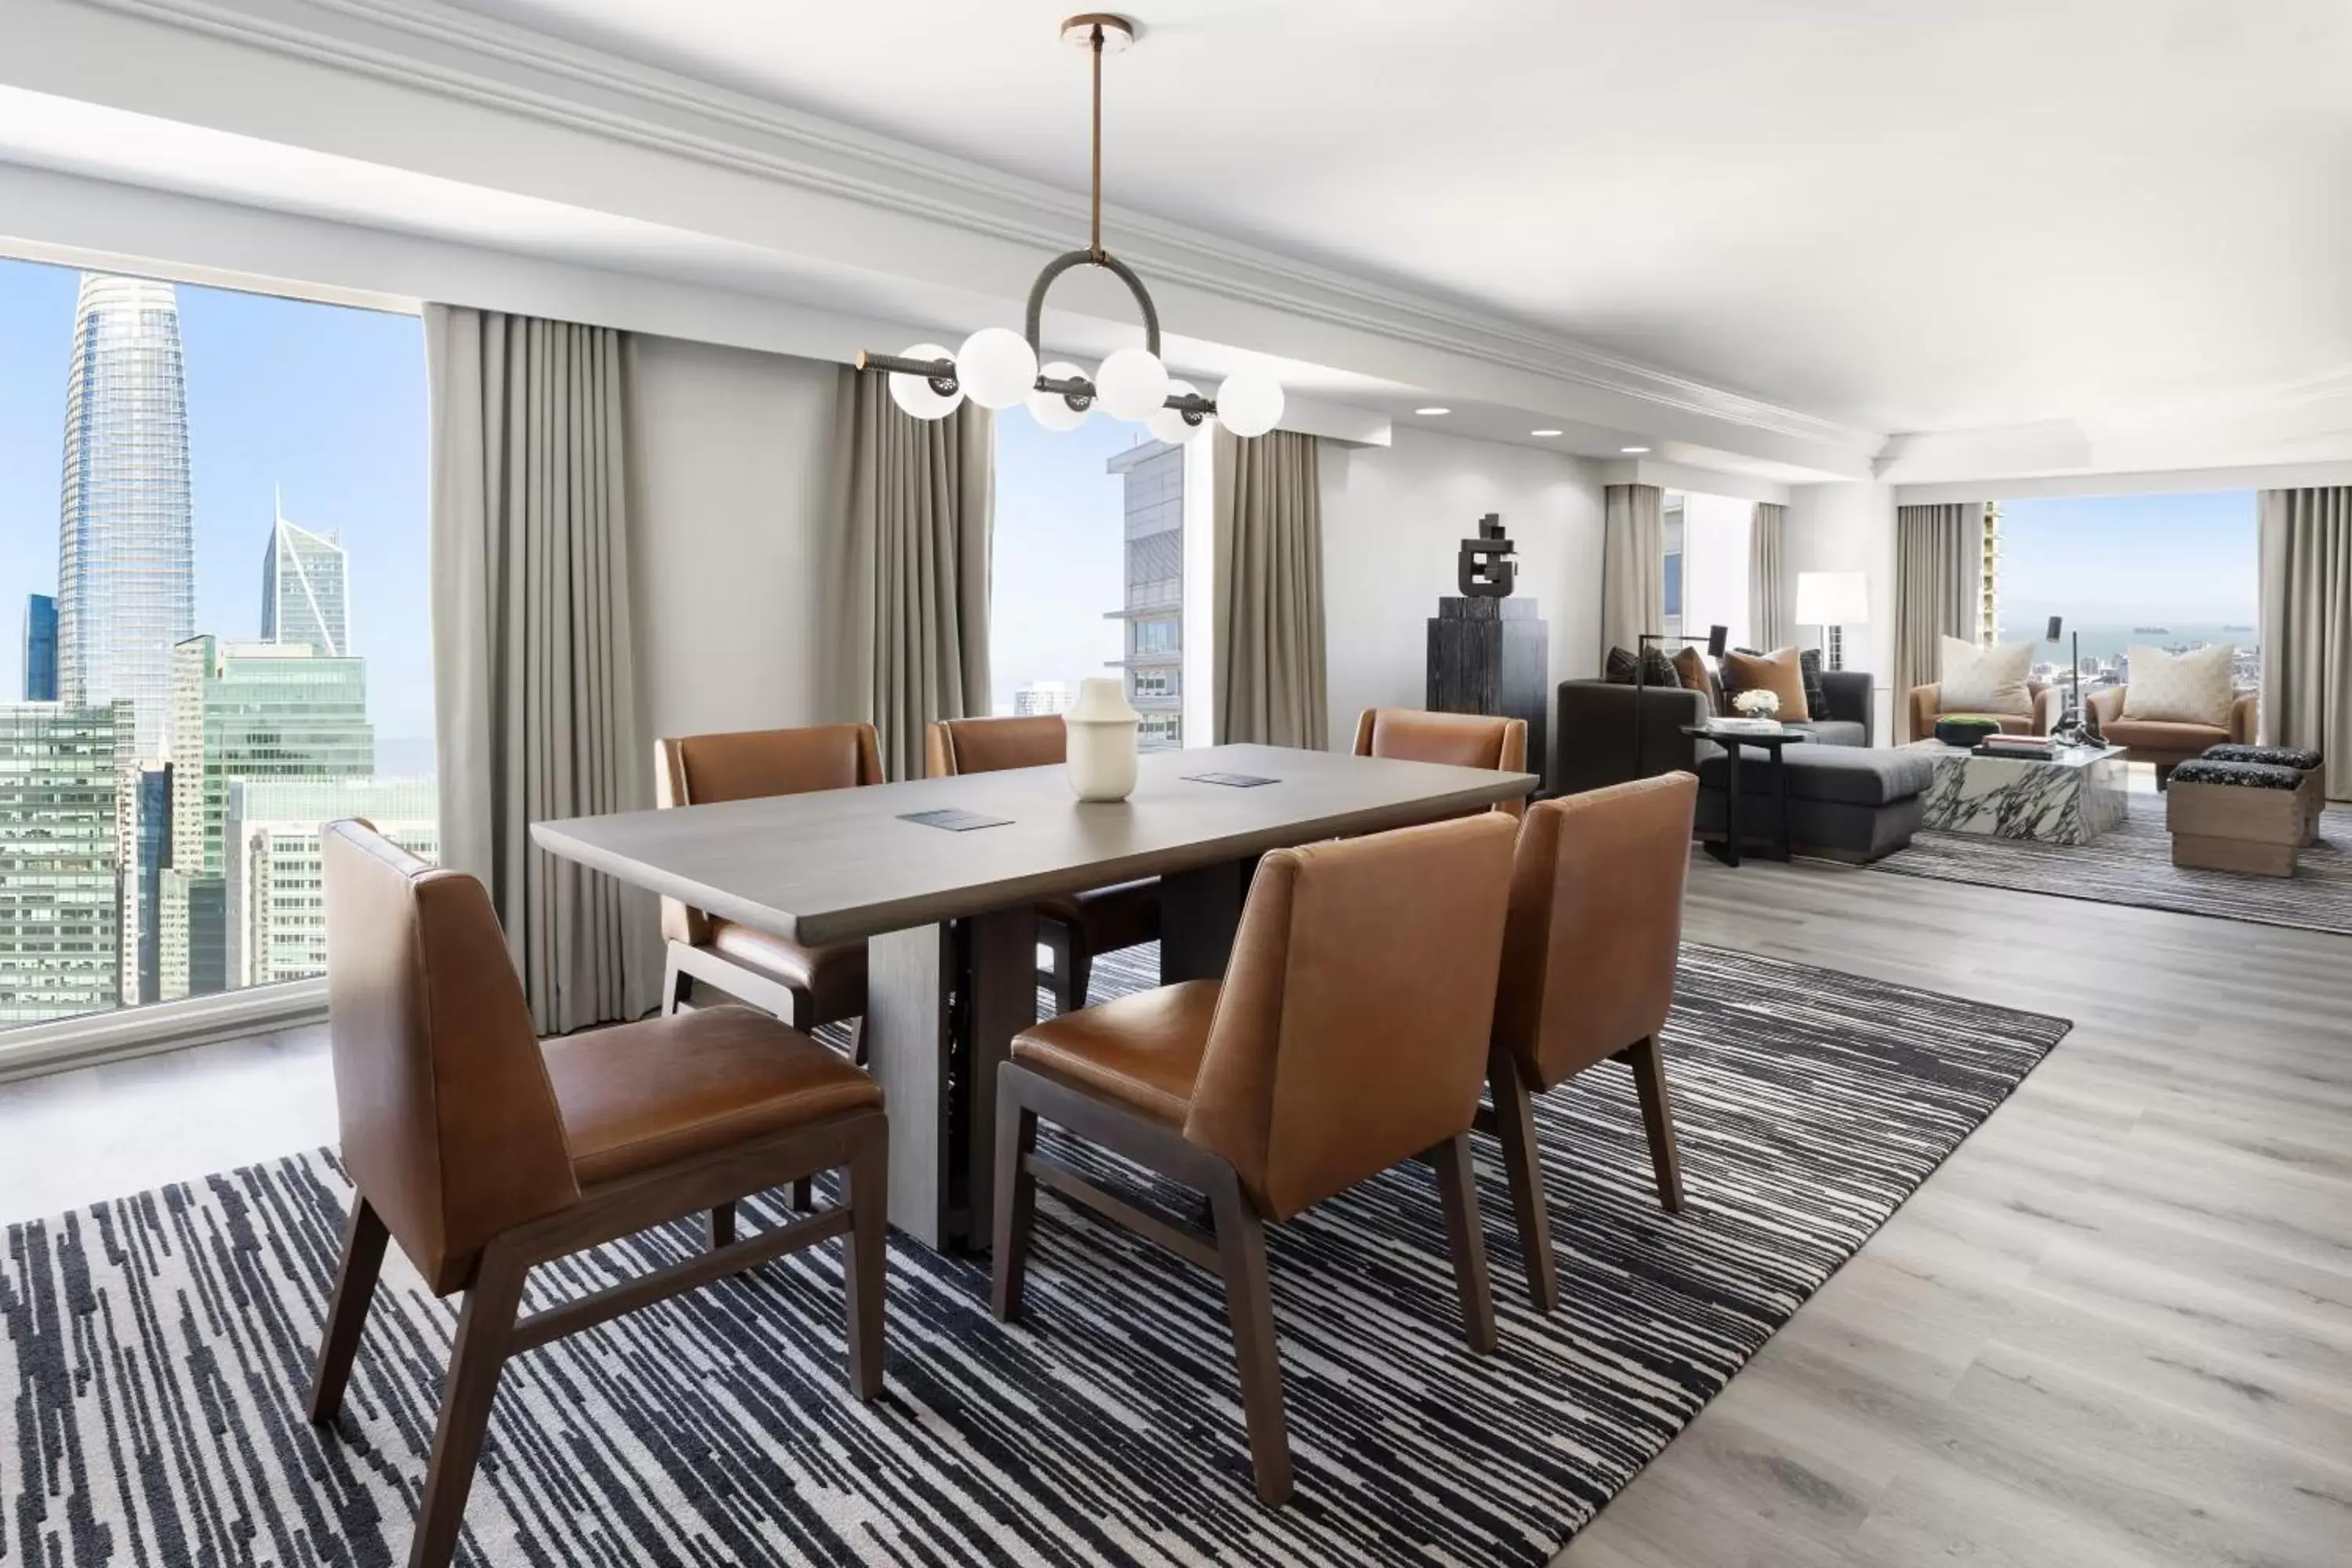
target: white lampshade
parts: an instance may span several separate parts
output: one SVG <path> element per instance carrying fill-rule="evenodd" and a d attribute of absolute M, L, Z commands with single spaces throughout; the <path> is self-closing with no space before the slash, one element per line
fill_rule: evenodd
<path fill-rule="evenodd" d="M 1148 431 L 1159 440 L 1173 445 L 1182 445 L 1207 429 L 1207 422 L 1188 423 L 1181 411 L 1163 406 L 1145 421 Z M 1196 389 L 1189 382 L 1171 378 L 1167 384 L 1168 397 L 1180 397 L 1194 395 Z"/>
<path fill-rule="evenodd" d="M 1823 626 L 1851 626 L 1868 623 L 1868 602 L 1865 574 L 1860 572 L 1806 572 L 1798 574 L 1795 621 L 1799 624 Z"/>
<path fill-rule="evenodd" d="M 1047 430 L 1062 433 L 1074 430 L 1086 422 L 1092 407 L 1074 408 L 1061 393 L 1033 389 L 1026 399 L 1027 409 L 1037 424 Z M 1062 381 L 1082 377 L 1084 373 L 1076 366 L 1066 362 L 1052 362 L 1044 365 L 1038 373 L 1042 379 Z"/>
<path fill-rule="evenodd" d="M 1273 429 L 1282 417 L 1285 403 L 1281 384 L 1264 373 L 1244 370 L 1225 378 L 1216 394 L 1217 417 L 1234 436 L 1246 437 L 1261 436 Z"/>
<path fill-rule="evenodd" d="M 1002 327 L 988 327 L 970 334 L 956 355 L 958 377 L 963 391 L 977 405 L 1001 410 L 1024 402 L 1031 393 L 1039 370 L 1035 354 L 1026 341 L 1019 334 Z"/>
<path fill-rule="evenodd" d="M 892 372 L 888 377 L 889 395 L 905 413 L 919 419 L 935 420 L 946 417 L 959 406 L 964 395 L 961 385 L 956 393 L 943 396 L 935 391 L 925 377 Z M 920 342 L 903 351 L 903 357 L 912 360 L 932 362 L 952 358 L 942 345 Z"/>
<path fill-rule="evenodd" d="M 1167 395 L 1169 379 L 1164 367 L 1157 356 L 1139 347 L 1118 350 L 1103 361 L 1095 378 L 1097 402 L 1105 411 L 1118 418 L 1141 424 L 1160 409 Z"/>

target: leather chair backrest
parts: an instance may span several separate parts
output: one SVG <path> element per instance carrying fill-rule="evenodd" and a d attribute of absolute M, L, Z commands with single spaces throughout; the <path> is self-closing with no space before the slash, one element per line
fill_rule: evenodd
<path fill-rule="evenodd" d="M 1521 719 L 1373 707 L 1361 711 L 1356 733 L 1354 754 L 1511 772 L 1527 772 L 1528 726 Z M 1496 809 L 1516 816 L 1524 810 L 1524 802 L 1515 800 L 1497 804 Z"/>
<path fill-rule="evenodd" d="M 568 1206 L 579 1194 L 562 1125 L 521 986 L 486 891 L 475 877 L 430 866 L 353 819 L 321 827 L 331 1052 L 345 1168 L 432 1289 L 445 1295 L 467 1284 L 483 1245 L 501 1230 Z"/>
<path fill-rule="evenodd" d="M 1697 784 L 1694 775 L 1678 772 L 1538 803 L 1528 810 L 1517 846 L 1495 1023 L 1495 1040 L 1513 1053 L 1524 1081 L 1540 1090 L 1658 1032 L 1671 1011 Z"/>
<path fill-rule="evenodd" d="M 656 741 L 656 790 L 657 808 L 767 797 L 884 783 L 876 730 L 861 722 L 763 731 L 709 733 Z M 711 940 L 709 916 L 667 897 L 661 901 L 665 939 L 699 945 Z"/>
<path fill-rule="evenodd" d="M 1470 1128 L 1487 1060 L 1516 824 L 1492 812 L 1453 821 L 1267 853 L 1259 865 L 1247 899 L 1184 1130 L 1187 1139 L 1230 1160 L 1260 1209 L 1281 1219 Z"/>
<path fill-rule="evenodd" d="M 1062 763 L 1066 756 L 1066 728 L 1059 714 L 1000 718 L 973 718 L 933 721 L 927 729 L 927 773 L 934 778 Z"/>

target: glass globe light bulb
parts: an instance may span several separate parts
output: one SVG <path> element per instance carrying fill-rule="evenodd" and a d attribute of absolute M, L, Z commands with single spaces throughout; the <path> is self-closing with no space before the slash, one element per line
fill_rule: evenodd
<path fill-rule="evenodd" d="M 1208 428 L 1205 418 L 1199 423 L 1188 423 L 1181 411 L 1164 405 L 1144 422 L 1149 432 L 1159 440 L 1172 445 L 1182 445 Z M 1196 390 L 1189 382 L 1171 378 L 1167 384 L 1167 396 L 1171 397 L 1192 395 Z"/>
<path fill-rule="evenodd" d="M 1237 437 L 1248 437 L 1260 436 L 1274 428 L 1282 416 L 1285 400 L 1280 384 L 1264 373 L 1244 370 L 1226 378 L 1216 394 L 1217 417 Z"/>
<path fill-rule="evenodd" d="M 1073 408 L 1061 393 L 1033 389 L 1025 402 L 1031 416 L 1041 427 L 1054 432 L 1068 432 L 1080 426 L 1089 416 L 1092 407 Z M 1083 377 L 1084 374 L 1078 367 L 1066 362 L 1052 362 L 1044 365 L 1038 373 L 1044 379 L 1060 381 Z"/>
<path fill-rule="evenodd" d="M 988 327 L 969 335 L 956 355 L 957 375 L 963 391 L 977 405 L 1001 410 L 1021 403 L 1030 395 L 1038 372 L 1035 355 L 1023 336 L 1003 327 Z"/>
<path fill-rule="evenodd" d="M 928 379 L 920 376 L 893 372 L 887 376 L 890 396 L 902 411 L 918 419 L 935 420 L 946 417 L 959 406 L 964 395 L 960 384 L 958 392 L 943 396 L 931 387 Z M 920 342 L 903 351 L 903 357 L 911 360 L 933 362 L 952 358 L 942 345 Z"/>
<path fill-rule="evenodd" d="M 1139 347 L 1118 350 L 1103 361 L 1095 377 L 1097 404 L 1115 417 L 1139 424 L 1160 410 L 1167 395 L 1168 375 L 1157 356 Z"/>

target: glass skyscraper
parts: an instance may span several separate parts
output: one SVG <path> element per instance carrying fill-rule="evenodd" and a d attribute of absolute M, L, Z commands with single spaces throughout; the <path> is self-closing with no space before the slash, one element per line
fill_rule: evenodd
<path fill-rule="evenodd" d="M 34 594 L 27 596 L 23 641 L 23 698 L 28 703 L 58 700 L 58 614 L 56 599 L 51 595 Z"/>
<path fill-rule="evenodd" d="M 176 296 L 171 285 L 141 279 L 86 273 L 80 282 L 64 435 L 58 603 L 58 697 L 68 706 L 104 706 L 125 699 L 135 704 L 137 755 L 158 756 L 163 752 L 171 700 L 173 648 L 194 632 L 194 580 L 188 424 Z"/>
<path fill-rule="evenodd" d="M 261 639 L 267 642 L 306 645 L 331 658 L 350 655 L 347 606 L 347 558 L 336 534 L 314 532 L 289 522 L 280 514 L 276 518 L 263 567 Z"/>
<path fill-rule="evenodd" d="M 226 835 L 226 923 L 228 945 L 227 983 L 232 988 L 277 983 L 325 973 L 326 933 L 320 825 L 346 817 L 363 817 L 392 841 L 425 859 L 438 859 L 436 791 L 432 779 L 355 778 L 315 781 L 238 782 L 230 786 Z"/>
<path fill-rule="evenodd" d="M 106 1011 L 118 1005 L 119 870 L 124 847 L 117 792 L 132 758 L 132 717 L 130 703 L 84 708 L 53 703 L 0 704 L 0 1026 Z"/>

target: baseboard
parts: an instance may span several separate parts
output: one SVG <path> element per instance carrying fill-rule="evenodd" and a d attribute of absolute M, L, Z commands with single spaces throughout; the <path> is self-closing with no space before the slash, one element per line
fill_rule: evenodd
<path fill-rule="evenodd" d="M 0 1083 L 323 1022 L 328 1013 L 324 978 L 315 978 L 21 1026 L 0 1034 Z"/>

